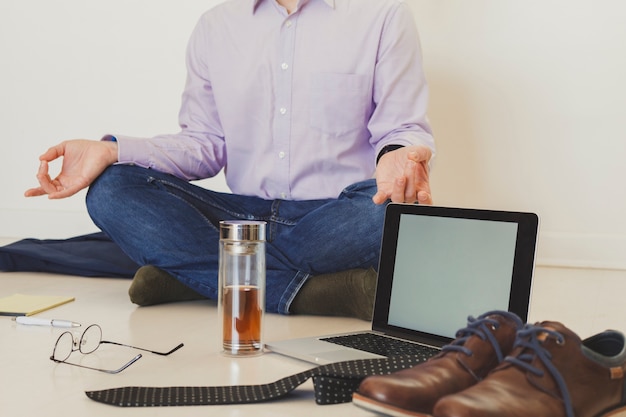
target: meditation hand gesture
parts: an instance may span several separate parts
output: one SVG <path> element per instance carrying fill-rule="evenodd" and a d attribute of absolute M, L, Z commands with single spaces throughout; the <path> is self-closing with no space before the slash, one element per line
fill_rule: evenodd
<path fill-rule="evenodd" d="M 47 195 L 49 199 L 58 199 L 71 196 L 90 185 L 106 168 L 117 161 L 117 146 L 116 142 L 98 141 L 77 139 L 63 142 L 49 149 L 39 157 L 41 162 L 37 174 L 37 179 L 40 186 L 26 191 L 24 196 L 29 197 Z M 49 162 L 56 160 L 63 156 L 63 161 L 61 171 L 56 178 L 52 179 L 49 173 Z"/>

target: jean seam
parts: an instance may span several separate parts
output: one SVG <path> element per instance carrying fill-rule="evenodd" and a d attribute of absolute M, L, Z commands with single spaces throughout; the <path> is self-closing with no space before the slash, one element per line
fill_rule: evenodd
<path fill-rule="evenodd" d="M 191 192 L 187 189 L 179 186 L 177 183 L 154 177 L 149 177 L 149 181 L 165 185 L 174 188 L 182 193 L 199 200 L 205 204 L 212 207 L 217 209 L 228 213 L 234 217 L 239 218 L 245 219 L 247 217 L 251 217 L 230 210 L 223 206 L 218 204 L 214 201 L 203 198 L 202 194 L 196 193 Z M 176 196 L 176 194 L 170 192 L 165 190 L 172 195 Z"/>
<path fill-rule="evenodd" d="M 285 289 L 279 301 L 277 308 L 278 313 L 287 315 L 290 314 L 289 308 L 294 299 L 304 284 L 308 279 L 311 275 L 302 271 L 298 271 Z"/>
<path fill-rule="evenodd" d="M 351 198 L 351 196 L 357 195 L 370 196 L 374 194 L 362 191 L 365 189 L 370 188 L 375 184 L 375 179 L 368 179 L 350 185 L 344 188 L 340 194 L 340 198 L 342 197 Z"/>

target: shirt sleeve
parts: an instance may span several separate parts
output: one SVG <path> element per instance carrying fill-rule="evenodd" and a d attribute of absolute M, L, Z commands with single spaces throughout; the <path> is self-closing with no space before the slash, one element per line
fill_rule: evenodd
<path fill-rule="evenodd" d="M 428 88 L 422 64 L 422 55 L 418 32 L 414 18 L 407 4 L 400 1 L 397 7 L 390 12 L 381 36 L 380 48 L 378 52 L 373 91 L 374 110 L 367 127 L 371 133 L 371 142 L 377 154 L 387 145 L 423 145 L 429 147 L 434 155 L 435 145 L 431 128 L 426 116 L 428 103 Z"/>
<path fill-rule="evenodd" d="M 224 136 L 216 108 L 206 63 L 206 50 L 205 46 L 208 34 L 208 29 L 201 20 L 196 26 L 189 41 L 186 54 L 187 78 L 179 114 L 179 124 L 181 129 L 180 133 L 159 135 L 151 138 L 141 138 L 115 134 L 119 148 L 119 163 L 132 164 L 165 172 L 187 180 L 196 180 L 215 176 L 225 165 L 225 153 Z"/>

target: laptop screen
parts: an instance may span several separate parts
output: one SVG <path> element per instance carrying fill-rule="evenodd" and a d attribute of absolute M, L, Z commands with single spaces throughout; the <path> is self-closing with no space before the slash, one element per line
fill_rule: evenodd
<path fill-rule="evenodd" d="M 457 330 L 465 326 L 468 315 L 477 316 L 490 310 L 507 310 L 516 312 L 524 321 L 527 317 L 538 220 L 535 214 L 404 205 L 390 205 L 387 212 L 379 272 L 379 290 L 373 326 L 383 323 L 384 331 L 399 329 L 453 339 Z"/>
<path fill-rule="evenodd" d="M 388 322 L 393 325 L 445 336 L 453 338 L 457 330 L 462 327 L 468 314 L 476 316 L 490 310 L 508 310 L 517 228 L 517 223 L 485 221 L 470 219 L 444 218 L 403 214 L 401 216 Z"/>

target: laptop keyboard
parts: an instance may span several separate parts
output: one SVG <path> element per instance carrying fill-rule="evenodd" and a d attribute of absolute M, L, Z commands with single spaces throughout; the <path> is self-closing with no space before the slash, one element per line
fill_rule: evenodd
<path fill-rule="evenodd" d="M 425 360 L 439 353 L 440 349 L 433 347 L 426 346 L 372 333 L 361 333 L 354 334 L 321 338 L 321 340 L 340 345 L 388 357 L 402 355 L 422 355 Z"/>

